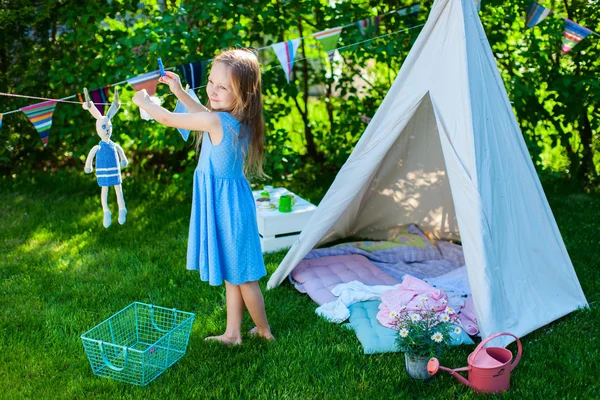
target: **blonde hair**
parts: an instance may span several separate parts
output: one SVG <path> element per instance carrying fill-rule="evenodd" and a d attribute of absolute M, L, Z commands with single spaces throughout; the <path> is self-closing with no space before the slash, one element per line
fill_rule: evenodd
<path fill-rule="evenodd" d="M 245 154 L 244 171 L 247 175 L 257 176 L 261 178 L 267 177 L 262 168 L 264 148 L 264 129 L 261 74 L 258 60 L 254 52 L 248 49 L 228 49 L 218 54 L 213 61 L 213 65 L 217 63 L 222 63 L 229 67 L 235 99 L 231 110 L 227 110 L 240 122 L 240 139 L 249 135 L 249 142 L 247 154 Z"/>

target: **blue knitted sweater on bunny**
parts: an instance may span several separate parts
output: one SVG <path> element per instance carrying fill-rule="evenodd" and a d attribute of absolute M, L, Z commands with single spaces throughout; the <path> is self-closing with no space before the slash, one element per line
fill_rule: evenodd
<path fill-rule="evenodd" d="M 99 144 L 100 148 L 96 155 L 96 173 L 97 181 L 99 186 L 112 186 L 121 184 L 121 174 L 116 144 L 109 140 L 108 143 L 101 140 Z"/>

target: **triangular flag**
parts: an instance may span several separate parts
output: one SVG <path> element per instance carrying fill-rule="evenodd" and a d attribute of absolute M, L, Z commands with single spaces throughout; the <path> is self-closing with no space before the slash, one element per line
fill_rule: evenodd
<path fill-rule="evenodd" d="M 0 114 L 0 129 L 2 125 L 2 114 Z"/>
<path fill-rule="evenodd" d="M 420 12 L 420 4 L 413 4 L 413 5 L 406 7 L 403 8 L 397 11 L 397 13 L 401 16 L 405 16 Z"/>
<path fill-rule="evenodd" d="M 205 85 L 208 61 L 200 61 L 178 66 L 177 68 L 187 84 L 190 85 L 190 89 L 196 89 L 200 87 Z"/>
<path fill-rule="evenodd" d="M 111 102 L 108 100 L 109 96 L 109 90 L 110 86 L 105 86 L 104 88 L 100 88 L 89 91 L 90 98 L 100 113 L 104 115 L 105 108 L 105 104 Z M 83 103 L 85 102 L 82 93 L 78 93 L 77 95 L 80 102 Z"/>
<path fill-rule="evenodd" d="M 174 113 L 188 113 L 188 111 L 186 107 L 178 100 L 178 101 L 174 110 Z M 190 130 L 186 130 L 181 128 L 177 128 L 183 139 L 186 141 L 188 140 L 190 132 Z M 187 92 L 193 99 L 199 102 L 200 102 L 199 99 L 193 89 L 188 89 Z"/>
<path fill-rule="evenodd" d="M 47 102 L 40 103 L 19 109 L 28 117 L 38 132 L 44 146 L 44 148 L 47 144 L 52 122 L 52 116 L 57 103 L 56 101 L 45 101 Z"/>
<path fill-rule="evenodd" d="M 552 10 L 546 8 L 535 2 L 532 2 L 527 11 L 526 18 L 526 27 L 531 28 L 538 24 L 548 16 L 552 11 Z"/>
<path fill-rule="evenodd" d="M 158 82 L 158 78 L 160 77 L 160 71 L 156 71 L 148 73 L 126 80 L 136 91 L 140 91 L 146 89 L 147 93 L 151 96 L 155 94 Z"/>
<path fill-rule="evenodd" d="M 591 33 L 591 30 L 580 25 L 576 23 L 569 19 L 565 19 L 565 27 L 563 39 L 562 50 L 563 55 L 570 51 L 577 44 Z"/>
<path fill-rule="evenodd" d="M 297 49 L 300 43 L 301 39 L 299 38 L 297 39 L 289 40 L 285 42 L 282 42 L 274 44 L 272 46 L 281 64 L 285 74 L 287 82 L 289 83 Z"/>
<path fill-rule="evenodd" d="M 331 64 L 333 64 L 335 57 L 336 59 L 336 53 L 337 55 L 338 61 L 341 57 L 341 56 L 338 50 L 336 49 L 333 50 L 327 53 Z"/>
<path fill-rule="evenodd" d="M 356 22 L 362 35 L 364 36 L 368 34 L 368 35 L 377 36 L 378 27 L 382 16 L 378 14 L 378 16 L 369 18 Z"/>
<path fill-rule="evenodd" d="M 337 27 L 330 29 L 326 30 L 313 34 L 313 37 L 320 41 L 324 49 L 327 53 L 331 62 L 337 46 L 338 40 L 342 31 L 343 27 Z"/>

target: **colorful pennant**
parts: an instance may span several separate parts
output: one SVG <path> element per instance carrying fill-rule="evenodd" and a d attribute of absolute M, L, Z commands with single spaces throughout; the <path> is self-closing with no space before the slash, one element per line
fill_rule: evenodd
<path fill-rule="evenodd" d="M 146 89 L 149 96 L 155 95 L 158 82 L 158 78 L 160 77 L 160 71 L 155 71 L 148 73 L 126 80 L 136 91 L 140 91 Z"/>
<path fill-rule="evenodd" d="M 529 7 L 527 11 L 526 20 L 526 27 L 531 28 L 538 24 L 548 16 L 552 11 L 552 10 L 546 8 L 534 1 Z"/>
<path fill-rule="evenodd" d="M 378 27 L 382 16 L 378 15 L 379 16 L 369 18 L 356 22 L 357 26 L 358 26 L 361 33 L 364 36 L 368 34 L 370 36 L 377 36 Z"/>
<path fill-rule="evenodd" d="M 312 35 L 314 38 L 320 41 L 324 49 L 328 55 L 331 62 L 333 60 L 333 56 L 335 52 L 337 45 L 338 40 L 341 34 L 343 27 L 334 28 L 318 32 Z"/>
<path fill-rule="evenodd" d="M 193 89 L 195 89 L 205 85 L 206 82 L 208 61 L 200 61 L 178 66 L 177 68 L 187 84 Z"/>
<path fill-rule="evenodd" d="M 0 112 L 0 129 L 2 125 L 2 115 Z"/>
<path fill-rule="evenodd" d="M 89 92 L 90 97 L 92 101 L 100 113 L 104 115 L 105 108 L 105 104 L 109 103 L 109 90 L 110 86 L 106 86 L 103 88 L 95 89 Z M 78 93 L 77 96 L 80 102 L 83 103 L 85 102 L 82 93 Z"/>
<path fill-rule="evenodd" d="M 299 38 L 278 43 L 272 45 L 273 50 L 275 51 L 278 58 L 284 71 L 286 79 L 289 84 L 297 49 L 299 46 L 301 39 Z"/>
<path fill-rule="evenodd" d="M 52 116 L 58 101 L 45 101 L 47 102 L 40 103 L 25 107 L 20 109 L 28 118 L 32 123 L 38 132 L 44 146 L 44 148 L 47 144 L 52 123 Z"/>
<path fill-rule="evenodd" d="M 417 13 L 420 11 L 420 4 L 413 4 L 413 5 L 406 7 L 403 8 L 397 11 L 397 13 L 401 16 L 405 16 Z"/>
<path fill-rule="evenodd" d="M 582 40 L 588 36 L 592 31 L 576 23 L 569 19 L 565 19 L 565 28 L 563 36 L 562 53 L 563 55 L 568 52 Z"/>

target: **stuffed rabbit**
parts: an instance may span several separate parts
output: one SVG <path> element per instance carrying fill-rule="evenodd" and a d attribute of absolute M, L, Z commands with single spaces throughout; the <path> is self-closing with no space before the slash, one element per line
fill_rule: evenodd
<path fill-rule="evenodd" d="M 106 116 L 102 116 L 96 107 L 90 100 L 87 89 L 84 88 L 85 101 L 83 104 L 83 108 L 89 111 L 96 119 L 96 127 L 97 133 L 101 139 L 100 143 L 92 148 L 87 157 L 84 170 L 87 173 L 91 173 L 93 169 L 92 164 L 94 157 L 96 157 L 96 175 L 97 181 L 101 189 L 101 202 L 104 214 L 103 224 L 106 229 L 111 225 L 111 219 L 112 215 L 108 207 L 108 191 L 110 186 L 114 186 L 116 193 L 119 210 L 118 223 L 125 224 L 127 211 L 125 205 L 121 183 L 122 181 L 120 168 L 128 166 L 128 161 L 121 147 L 110 140 L 112 132 L 112 124 L 110 120 L 116 113 L 120 106 L 117 89 L 115 87 L 114 100 L 108 111 Z"/>

